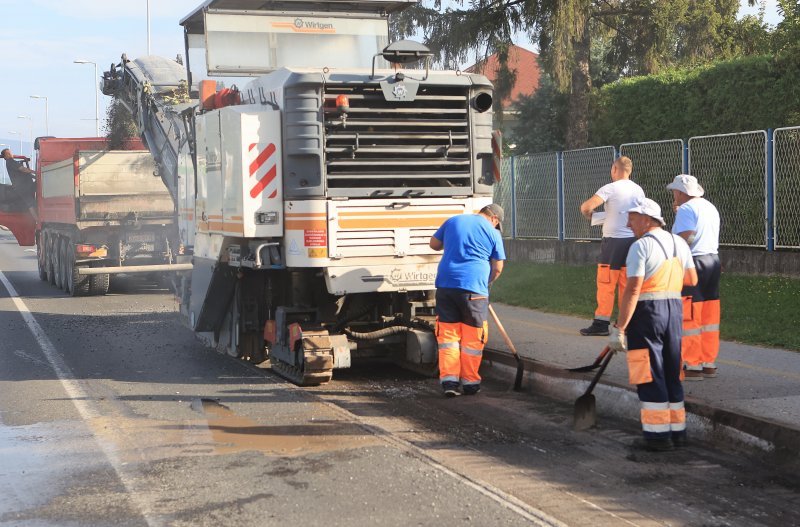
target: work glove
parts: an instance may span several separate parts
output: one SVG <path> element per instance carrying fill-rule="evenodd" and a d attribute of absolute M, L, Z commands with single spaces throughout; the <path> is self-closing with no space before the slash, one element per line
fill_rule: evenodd
<path fill-rule="evenodd" d="M 615 326 L 611 328 L 609 336 L 609 341 L 608 345 L 611 350 L 617 352 L 626 352 L 628 348 L 627 343 L 626 333 Z"/>

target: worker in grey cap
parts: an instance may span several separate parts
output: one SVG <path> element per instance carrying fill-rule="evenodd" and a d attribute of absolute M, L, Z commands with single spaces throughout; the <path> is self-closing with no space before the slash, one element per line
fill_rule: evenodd
<path fill-rule="evenodd" d="M 460 214 L 447 219 L 431 238 L 429 244 L 432 249 L 444 251 L 436 276 L 436 332 L 439 355 L 440 382 L 446 397 L 460 396 L 459 387 L 465 395 L 478 394 L 481 378 L 478 372 L 484 346 L 488 338 L 489 285 L 501 275 L 505 255 L 501 234 L 504 211 L 498 204 L 491 204 L 484 207 L 476 214 Z"/>
<path fill-rule="evenodd" d="M 716 360 L 719 350 L 720 304 L 719 288 L 721 273 L 720 260 L 718 254 L 720 223 L 719 213 L 715 206 L 703 197 L 704 190 L 693 175 L 680 174 L 667 187 L 673 194 L 673 206 L 676 212 L 672 232 L 682 237 L 690 246 L 698 276 L 698 285 L 684 288 L 684 313 L 682 349 L 686 381 L 699 381 L 717 376 Z"/>

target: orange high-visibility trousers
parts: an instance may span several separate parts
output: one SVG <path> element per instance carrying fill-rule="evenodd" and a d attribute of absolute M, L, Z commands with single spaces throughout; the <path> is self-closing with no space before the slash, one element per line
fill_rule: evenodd
<path fill-rule="evenodd" d="M 698 278 L 698 284 L 693 287 L 685 287 L 683 292 L 684 298 L 684 314 L 682 348 L 682 357 L 685 364 L 691 369 L 697 370 L 703 367 L 717 367 L 715 362 L 719 352 L 719 336 L 721 309 L 719 296 L 720 264 L 718 255 L 703 255 L 694 257 Z M 687 308 L 689 302 L 691 302 L 691 308 Z"/>
<path fill-rule="evenodd" d="M 618 301 L 620 301 L 627 282 L 626 267 L 616 270 L 611 269 L 609 264 L 598 264 L 596 282 L 597 290 L 596 294 L 597 308 L 593 316 L 597 320 L 610 321 L 614 306 L 615 293 L 617 293 Z"/>
<path fill-rule="evenodd" d="M 479 385 L 481 380 L 479 373 L 483 350 L 488 336 L 488 322 L 484 322 L 483 327 L 476 327 L 461 323 L 449 323 L 437 321 L 436 333 L 439 353 L 440 382 L 460 382 L 464 385 Z"/>

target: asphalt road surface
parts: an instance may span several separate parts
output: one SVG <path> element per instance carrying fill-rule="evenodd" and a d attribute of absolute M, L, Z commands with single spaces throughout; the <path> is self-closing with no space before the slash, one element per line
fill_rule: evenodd
<path fill-rule="evenodd" d="M 328 526 L 417 525 L 449 527 L 455 525 L 683 525 L 712 526 L 795 525 L 800 523 L 799 479 L 764 460 L 696 444 L 674 452 L 653 455 L 629 447 L 638 434 L 637 424 L 602 419 L 598 429 L 580 433 L 571 431 L 571 405 L 509 391 L 509 382 L 492 379 L 478 396 L 443 399 L 436 382 L 379 362 L 361 363 L 351 370 L 335 372 L 333 383 L 312 389 L 295 388 L 268 371 L 206 349 L 181 322 L 172 296 L 156 284 L 137 278 L 119 278 L 106 297 L 70 298 L 37 278 L 35 252 L 18 247 L 8 233 L 0 231 L 0 525 L 29 526 L 70 525 L 323 525 Z"/>

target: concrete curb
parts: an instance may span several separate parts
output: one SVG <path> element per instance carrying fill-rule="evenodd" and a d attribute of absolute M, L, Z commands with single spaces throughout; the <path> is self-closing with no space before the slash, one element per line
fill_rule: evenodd
<path fill-rule="evenodd" d="M 686 401 L 687 423 L 690 438 L 729 449 L 733 448 L 768 456 L 769 461 L 782 465 L 795 465 L 800 467 L 800 428 L 792 427 L 766 419 L 717 407 L 705 401 L 689 397 Z M 560 400 L 572 402 L 584 393 L 596 372 L 584 373 L 574 373 L 548 363 L 527 359 L 524 364 L 526 369 L 523 381 L 523 390 L 532 394 L 541 394 Z M 638 423 L 640 412 L 639 400 L 634 387 L 605 380 L 601 378 L 594 390 L 597 401 L 598 420 L 601 421 L 604 415 L 610 415 Z M 503 380 L 512 379 L 515 370 L 513 357 L 509 354 L 507 359 L 488 359 L 481 370 L 482 374 Z"/>

